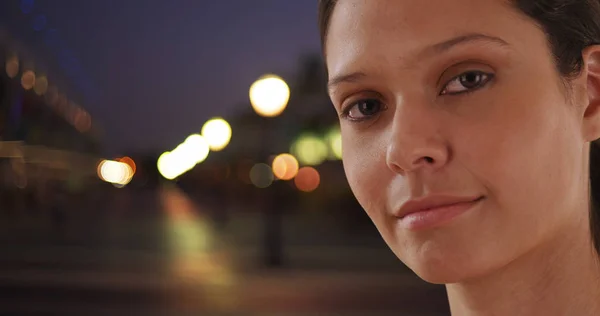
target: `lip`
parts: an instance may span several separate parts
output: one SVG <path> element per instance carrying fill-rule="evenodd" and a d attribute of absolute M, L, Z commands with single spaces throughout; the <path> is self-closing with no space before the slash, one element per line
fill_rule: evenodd
<path fill-rule="evenodd" d="M 449 222 L 456 217 L 477 205 L 485 198 L 482 196 L 467 196 L 432 195 L 423 198 L 410 200 L 402 204 L 399 210 L 394 215 L 399 218 L 402 225 L 411 230 L 430 228 L 436 227 Z"/>

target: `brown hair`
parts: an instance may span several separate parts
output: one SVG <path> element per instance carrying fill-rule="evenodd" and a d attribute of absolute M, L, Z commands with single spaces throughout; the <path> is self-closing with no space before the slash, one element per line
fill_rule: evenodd
<path fill-rule="evenodd" d="M 600 43 L 600 0 L 513 0 L 512 4 L 516 9 L 536 22 L 538 26 L 544 30 L 554 57 L 557 70 L 563 78 L 567 80 L 579 74 L 583 66 L 582 52 L 586 47 Z M 591 193 L 590 226 L 595 249 L 600 255 L 600 208 L 595 206 L 600 202 L 600 145 L 593 141 L 590 150 L 590 175 Z M 319 0 L 318 7 L 318 20 L 321 37 L 322 48 L 324 53 L 329 24 L 338 0 Z"/>

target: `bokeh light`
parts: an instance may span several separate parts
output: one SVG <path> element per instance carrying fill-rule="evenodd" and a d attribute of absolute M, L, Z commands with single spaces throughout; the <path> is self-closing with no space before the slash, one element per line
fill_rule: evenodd
<path fill-rule="evenodd" d="M 42 95 L 46 94 L 46 93 L 48 89 L 48 81 L 46 76 L 42 75 L 36 78 L 34 87 L 34 91 L 36 94 L 41 96 Z"/>
<path fill-rule="evenodd" d="M 189 136 L 186 140 L 172 151 L 163 153 L 157 161 L 157 167 L 160 174 L 165 178 L 169 180 L 172 180 L 182 175 L 193 168 L 198 164 L 202 162 L 207 158 L 210 151 L 208 143 L 202 135 L 194 134 Z"/>
<path fill-rule="evenodd" d="M 183 174 L 192 169 L 198 162 L 198 154 L 195 154 L 191 146 L 190 146 L 185 143 L 183 143 L 178 146 L 171 152 L 170 156 L 173 162 L 177 166 L 179 166 L 178 170 L 178 176 Z"/>
<path fill-rule="evenodd" d="M 251 104 L 256 113 L 262 116 L 269 117 L 273 117 L 282 113 L 286 107 L 290 97 L 290 89 L 286 82 L 280 77 L 273 75 L 265 75 L 251 85 L 249 93 Z"/>
<path fill-rule="evenodd" d="M 91 128 L 91 123 L 92 125 L 91 116 L 86 111 L 80 108 L 78 108 L 75 113 L 74 121 L 73 123 L 77 130 L 83 133 L 88 132 Z"/>
<path fill-rule="evenodd" d="M 293 144 L 291 150 L 292 154 L 296 157 L 301 164 L 311 166 L 315 166 L 320 164 L 327 159 L 328 153 L 329 152 L 327 144 L 321 138 L 316 135 L 310 134 L 304 134 L 299 137 Z"/>
<path fill-rule="evenodd" d="M 119 162 L 121 162 L 126 164 L 129 165 L 129 166 L 134 174 L 137 170 L 137 167 L 134 161 L 131 157 L 126 156 L 116 160 Z"/>
<path fill-rule="evenodd" d="M 274 175 L 279 179 L 284 180 L 289 180 L 293 179 L 296 175 L 299 169 L 299 164 L 296 158 L 293 155 L 285 153 L 287 154 L 280 154 L 273 160 L 272 167 Z"/>
<path fill-rule="evenodd" d="M 272 170 L 270 166 L 266 164 L 262 163 L 258 163 L 251 168 L 249 176 L 251 181 L 256 187 L 261 188 L 265 188 L 269 187 L 272 183 L 274 179 Z"/>
<path fill-rule="evenodd" d="M 157 167 L 160 174 L 165 178 L 169 180 L 172 180 L 176 178 L 180 175 L 179 171 L 179 167 L 171 155 L 171 152 L 165 152 L 158 158 L 157 163 Z"/>
<path fill-rule="evenodd" d="M 320 183 L 320 175 L 318 171 L 312 167 L 301 167 L 298 173 L 294 179 L 294 183 L 299 190 L 305 192 L 311 192 L 317 189 Z"/>
<path fill-rule="evenodd" d="M 36 80 L 35 74 L 32 70 L 28 70 L 22 73 L 21 82 L 22 87 L 26 90 L 29 90 L 33 88 L 35 84 Z"/>
<path fill-rule="evenodd" d="M 118 185 L 121 187 L 127 185 L 131 180 L 133 176 L 133 171 L 130 166 L 124 163 L 116 161 L 110 160 L 104 160 L 99 163 L 98 168 L 98 174 L 101 180 L 114 184 Z"/>
<path fill-rule="evenodd" d="M 229 123 L 225 120 L 221 118 L 213 118 L 205 123 L 202 128 L 201 133 L 208 143 L 210 148 L 210 150 L 217 151 L 223 150 L 229 143 L 232 135 L 232 131 Z"/>
<path fill-rule="evenodd" d="M 20 66 L 18 57 L 14 56 L 12 56 L 6 60 L 5 68 L 7 76 L 10 78 L 14 78 L 18 75 L 19 69 Z"/>
<path fill-rule="evenodd" d="M 329 159 L 334 160 L 342 160 L 342 139 L 341 132 L 338 126 L 332 128 L 329 132 L 326 137 L 329 148 Z"/>
<path fill-rule="evenodd" d="M 189 155 L 195 165 L 202 162 L 208 157 L 210 150 L 210 146 L 206 139 L 202 135 L 196 134 L 192 134 L 186 139 L 182 145 L 182 152 L 185 152 L 186 155 Z"/>

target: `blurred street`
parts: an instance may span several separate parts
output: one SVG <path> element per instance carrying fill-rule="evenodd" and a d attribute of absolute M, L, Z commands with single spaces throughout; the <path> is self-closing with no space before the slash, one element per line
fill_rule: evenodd
<path fill-rule="evenodd" d="M 204 1 L 6 0 L 0 2 L 0 316 L 31 315 L 141 316 L 168 315 L 389 315 L 428 316 L 449 315 L 445 287 L 429 285 L 419 279 L 392 254 L 350 190 L 342 161 L 342 135 L 339 119 L 328 95 L 328 78 L 318 34 L 315 1 Z"/>
<path fill-rule="evenodd" d="M 230 220 L 223 226 L 215 225 L 212 217 L 215 212 L 194 202 L 176 186 L 167 186 L 156 190 L 122 191 L 108 197 L 99 196 L 89 204 L 59 216 L 52 216 L 41 210 L 29 210 L 23 213 L 3 212 L 0 228 L 0 315 L 289 315 L 448 315 L 444 287 L 428 285 L 416 277 L 395 258 L 374 230 L 358 232 L 356 236 L 334 229 L 335 218 L 315 215 L 291 214 L 285 216 L 285 266 L 277 269 L 262 268 L 260 257 L 260 216 L 243 211 L 241 206 L 232 205 L 228 211 Z"/>

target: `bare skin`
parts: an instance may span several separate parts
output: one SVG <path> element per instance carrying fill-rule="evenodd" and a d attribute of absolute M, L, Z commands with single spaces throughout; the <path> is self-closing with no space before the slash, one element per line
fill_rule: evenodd
<path fill-rule="evenodd" d="M 446 285 L 453 315 L 600 315 L 600 264 L 591 243 L 589 228 L 589 144 L 600 137 L 600 48 L 592 45 L 582 53 L 585 65 L 580 75 L 566 85 L 556 70 L 544 33 L 530 20 L 501 0 L 340 0 L 333 13 L 325 48 L 330 81 L 329 92 L 341 122 L 345 169 L 352 190 L 394 253 L 419 276 L 429 282 Z M 409 202 L 438 196 L 471 200 L 465 210 L 453 217 L 428 225 L 418 225 L 403 216 Z"/>

